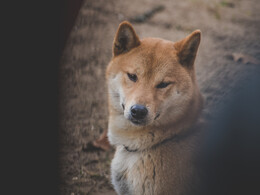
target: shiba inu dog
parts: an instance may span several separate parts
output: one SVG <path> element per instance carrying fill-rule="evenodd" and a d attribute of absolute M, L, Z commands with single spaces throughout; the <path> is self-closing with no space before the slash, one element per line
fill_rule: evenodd
<path fill-rule="evenodd" d="M 196 155 L 196 147 L 199 141 L 199 131 L 197 131 L 198 121 L 203 105 L 203 99 L 197 86 L 194 63 L 201 37 L 201 33 L 198 29 L 184 39 L 177 42 L 173 42 L 157 38 L 147 38 L 140 40 L 134 29 L 130 23 L 125 21 L 120 24 L 115 36 L 113 44 L 113 56 L 107 68 L 106 75 L 109 97 L 109 114 L 108 137 L 110 143 L 116 147 L 115 157 L 112 161 L 111 170 L 112 183 L 115 189 L 118 194 L 150 195 L 169 194 L 173 195 L 190 194 L 195 191 L 199 179 L 194 166 L 194 155 Z"/>

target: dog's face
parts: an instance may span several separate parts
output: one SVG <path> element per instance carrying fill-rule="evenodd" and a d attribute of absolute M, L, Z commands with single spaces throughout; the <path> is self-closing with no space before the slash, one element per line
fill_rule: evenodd
<path fill-rule="evenodd" d="M 197 88 L 195 80 L 193 65 L 200 40 L 200 31 L 196 31 L 185 39 L 177 43 L 155 38 L 148 38 L 140 41 L 129 23 L 125 22 L 119 26 L 114 42 L 113 52 L 114 55 L 107 69 L 107 77 L 109 93 L 109 101 L 111 109 L 118 114 L 124 115 L 125 119 L 134 125 L 143 126 L 159 123 L 163 123 L 169 120 L 178 120 L 190 105 Z M 170 108 L 172 112 L 168 112 Z"/>

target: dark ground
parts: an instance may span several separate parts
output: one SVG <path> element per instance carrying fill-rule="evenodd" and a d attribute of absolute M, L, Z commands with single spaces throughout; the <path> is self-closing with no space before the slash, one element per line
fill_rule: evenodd
<path fill-rule="evenodd" d="M 197 79 L 205 100 L 205 108 L 208 118 L 211 114 L 220 104 L 224 102 L 233 89 L 240 90 L 237 81 L 251 79 L 247 76 L 252 72 L 259 72 L 260 63 L 243 63 L 243 59 L 248 59 L 245 54 L 260 60 L 260 10 L 259 0 L 232 0 L 228 1 L 214 0 L 189 0 L 177 1 L 163 0 L 159 2 L 148 0 L 139 1 L 137 0 L 127 1 L 113 0 L 109 1 L 99 0 L 93 1 L 85 0 L 82 6 L 68 41 L 61 60 L 60 73 L 60 137 L 60 150 L 61 194 L 67 195 L 78 194 L 115 194 L 110 183 L 110 163 L 113 156 L 113 150 L 106 152 L 99 150 L 93 150 L 88 144 L 97 138 L 107 127 L 107 94 L 105 80 L 105 70 L 112 54 L 112 42 L 119 23 L 124 20 L 130 20 L 151 10 L 155 7 L 162 6 L 163 8 L 151 16 L 133 24 L 139 37 L 158 37 L 176 41 L 183 38 L 195 29 L 200 29 L 202 33 L 202 39 L 196 62 Z M 242 59 L 237 61 L 231 56 L 235 53 L 243 53 Z"/>

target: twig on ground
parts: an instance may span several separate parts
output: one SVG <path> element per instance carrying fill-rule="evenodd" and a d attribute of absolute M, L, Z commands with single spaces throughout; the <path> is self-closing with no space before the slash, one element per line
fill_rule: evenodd
<path fill-rule="evenodd" d="M 141 14 L 129 19 L 130 22 L 135 23 L 141 23 L 145 22 L 150 18 L 156 13 L 161 11 L 165 9 L 166 8 L 162 5 L 158 5 L 160 6 L 157 6 L 150 10 L 142 14 Z"/>

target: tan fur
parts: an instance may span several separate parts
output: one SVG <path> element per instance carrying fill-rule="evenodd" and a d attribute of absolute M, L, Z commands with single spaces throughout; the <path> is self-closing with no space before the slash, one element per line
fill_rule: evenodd
<path fill-rule="evenodd" d="M 116 34 L 113 45 L 113 57 L 108 66 L 106 72 L 109 96 L 109 122 L 108 135 L 110 143 L 116 146 L 116 152 L 111 166 L 112 178 L 112 182 L 118 194 L 186 194 L 194 189 L 193 186 L 196 186 L 193 157 L 195 153 L 198 140 L 198 133 L 193 128 L 197 122 L 199 116 L 202 109 L 202 98 L 197 85 L 195 73 L 194 62 L 199 44 L 201 34 L 198 29 L 184 39 L 176 43 L 158 38 L 146 38 L 142 40 L 139 39 L 130 23 L 124 22 L 120 24 Z M 145 105 L 148 110 L 148 114 L 144 125 L 135 125 L 129 120 L 130 108 L 135 104 Z M 137 82 L 134 82 L 129 79 L 127 73 L 136 74 L 138 78 Z M 165 88 L 157 88 L 156 86 L 162 82 L 171 83 Z"/>

